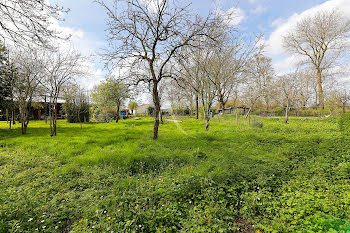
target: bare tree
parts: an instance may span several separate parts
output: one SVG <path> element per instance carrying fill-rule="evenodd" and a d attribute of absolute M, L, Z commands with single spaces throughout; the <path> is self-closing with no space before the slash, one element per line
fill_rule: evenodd
<path fill-rule="evenodd" d="M 299 80 L 295 77 L 298 75 L 296 71 L 295 73 L 292 73 L 277 77 L 275 81 L 274 87 L 276 88 L 275 91 L 274 95 L 276 100 L 285 108 L 285 119 L 284 123 L 287 124 L 289 119 L 289 113 L 291 109 L 291 108 L 296 106 L 300 100 L 300 86 L 298 82 Z"/>
<path fill-rule="evenodd" d="M 154 121 L 153 140 L 158 138 L 160 103 L 158 86 L 163 79 L 172 76 L 170 65 L 179 50 L 185 46 L 191 46 L 193 41 L 197 38 L 205 35 L 206 29 L 209 23 L 209 19 L 202 20 L 199 16 L 193 17 L 189 12 L 188 6 L 178 6 L 176 1 L 162 0 L 149 1 L 137 0 L 114 0 L 112 5 L 109 5 L 102 0 L 96 0 L 107 12 L 109 18 L 108 25 L 108 39 L 110 43 L 110 50 L 103 54 L 108 64 L 111 64 L 115 68 L 120 66 L 129 68 L 128 79 L 134 84 L 138 84 L 142 82 L 149 83 L 152 87 L 153 102 L 155 107 Z M 145 68 L 148 72 L 143 72 L 141 68 Z"/>
<path fill-rule="evenodd" d="M 52 22 L 52 19 L 61 20 L 62 13 L 65 13 L 69 11 L 55 5 L 53 6 L 46 1 L 42 0 L 2 0 L 0 3 L 0 26 L 1 30 L 0 35 L 3 39 L 12 41 L 17 45 L 26 45 L 33 44 L 47 47 L 52 45 L 50 43 L 53 38 L 60 38 L 59 32 L 54 29 Z"/>
<path fill-rule="evenodd" d="M 347 37 L 350 30 L 350 22 L 342 13 L 337 10 L 333 10 L 329 11 L 318 11 L 315 15 L 306 17 L 298 22 L 296 26 L 285 36 L 283 42 L 284 46 L 289 52 L 300 55 L 305 58 L 304 62 L 311 65 L 315 69 L 317 76 L 318 99 L 319 105 L 322 109 L 324 108 L 323 73 L 327 70 L 335 66 L 340 59 L 340 56 L 343 54 L 347 47 Z"/>
<path fill-rule="evenodd" d="M 257 101 L 261 99 L 263 100 L 266 106 L 267 110 L 269 110 L 271 95 L 272 80 L 274 75 L 274 71 L 272 67 L 272 60 L 262 54 L 261 50 L 259 50 L 250 58 L 245 71 L 245 81 L 243 86 L 244 90 L 243 98 L 245 99 L 248 104 L 249 108 L 245 118 L 247 118 L 253 109 Z"/>
<path fill-rule="evenodd" d="M 199 119 L 199 113 L 200 77 L 199 78 L 200 68 L 201 64 L 199 64 L 200 60 L 199 55 L 200 57 L 200 50 L 196 47 L 183 47 L 180 54 L 178 57 L 177 63 L 178 65 L 176 73 L 177 73 L 176 78 L 175 78 L 177 86 L 183 90 L 179 90 L 175 87 L 172 89 L 178 91 L 180 95 L 184 95 L 191 100 L 191 97 L 194 97 L 195 105 L 195 115 L 196 119 Z"/>
<path fill-rule="evenodd" d="M 259 89 L 255 88 L 255 83 L 249 80 L 242 85 L 243 90 L 242 97 L 242 98 L 247 105 L 249 106 L 249 109 L 245 116 L 245 120 L 246 119 L 248 118 L 250 113 L 252 112 L 257 101 L 261 98 L 262 94 Z"/>
<path fill-rule="evenodd" d="M 346 107 L 347 107 L 350 100 L 350 95 L 349 90 L 348 90 L 345 88 L 341 88 L 339 91 L 337 96 L 340 104 L 341 104 L 342 112 L 345 113 L 346 113 Z"/>
<path fill-rule="evenodd" d="M 217 46 L 213 47 L 213 55 L 212 59 L 213 73 L 212 72 L 213 81 L 217 90 L 217 99 L 220 104 L 220 106 L 223 110 L 222 113 L 224 113 L 224 109 L 227 102 L 233 95 L 236 92 L 237 84 L 241 82 L 243 77 L 243 73 L 246 72 L 246 68 L 250 61 L 252 56 L 256 50 L 260 51 L 261 48 L 257 45 L 260 41 L 260 37 L 257 37 L 254 43 L 246 42 L 245 43 L 245 39 L 240 36 L 237 36 L 224 41 L 224 44 Z"/>
<path fill-rule="evenodd" d="M 342 110 L 342 114 L 346 113 L 346 107 L 348 106 L 350 99 L 350 94 L 349 90 L 344 87 L 335 87 L 326 95 L 326 99 L 328 104 L 331 109 L 332 110 L 334 110 L 334 107 L 340 107 Z M 332 111 L 331 112 L 332 115 Z"/>
<path fill-rule="evenodd" d="M 312 70 L 306 69 L 305 70 L 301 70 L 296 77 L 300 86 L 300 98 L 301 106 L 302 108 L 306 108 L 310 102 L 312 98 L 313 94 L 312 95 L 313 91 L 315 95 L 316 104 L 317 103 L 317 99 L 316 101 L 318 95 L 317 90 L 317 83 L 316 76 Z"/>
<path fill-rule="evenodd" d="M 43 71 L 43 58 L 39 52 L 35 50 L 22 50 L 17 51 L 10 58 L 15 70 L 15 78 L 13 81 L 13 93 L 15 102 L 17 103 L 20 111 L 20 119 L 22 126 L 22 134 L 26 134 L 30 118 L 29 116 L 29 112 L 34 95 L 40 83 L 44 76 Z"/>
<path fill-rule="evenodd" d="M 218 92 L 215 83 L 215 75 L 217 70 L 212 64 L 215 60 L 215 55 L 210 48 L 201 53 L 201 56 L 197 57 L 200 59 L 199 64 L 201 64 L 200 68 L 199 81 L 199 90 L 200 98 L 202 105 L 205 122 L 205 127 L 208 132 L 209 128 L 209 125 L 211 114 L 212 107 L 217 96 Z"/>
<path fill-rule="evenodd" d="M 214 44 L 208 43 L 208 41 L 195 41 L 198 43 L 198 47 L 186 47 L 181 50 L 180 56 L 178 56 L 178 67 L 176 81 L 177 85 L 183 90 L 178 90 L 181 95 L 186 97 L 188 103 L 191 105 L 194 100 L 195 115 L 196 119 L 199 119 L 199 105 L 201 98 L 201 94 L 203 91 L 203 77 L 201 77 L 203 74 L 203 67 L 204 63 L 209 61 L 204 61 L 204 55 L 203 51 L 210 52 L 210 49 L 214 47 Z"/>
<path fill-rule="evenodd" d="M 175 114 L 179 112 L 179 110 L 185 111 L 183 110 L 188 109 L 190 110 L 190 115 L 193 115 L 193 109 L 194 107 L 197 112 L 197 109 L 194 102 L 196 97 L 198 98 L 198 92 L 194 93 L 194 91 L 191 87 L 187 85 L 182 85 L 185 83 L 181 83 L 182 79 L 177 79 L 179 80 L 171 80 L 172 83 L 169 86 L 167 96 L 168 101 L 170 101 L 171 107 L 173 111 Z M 198 116 L 196 112 L 196 117 Z"/>
<path fill-rule="evenodd" d="M 57 132 L 57 105 L 60 94 L 64 85 L 74 81 L 78 77 L 84 74 L 82 62 L 84 61 L 83 57 L 75 51 L 70 50 L 68 51 L 60 51 L 52 52 L 46 51 L 45 57 L 46 59 L 44 67 L 46 76 L 42 83 L 46 89 L 49 97 L 49 105 L 50 127 L 50 136 L 56 136 Z"/>

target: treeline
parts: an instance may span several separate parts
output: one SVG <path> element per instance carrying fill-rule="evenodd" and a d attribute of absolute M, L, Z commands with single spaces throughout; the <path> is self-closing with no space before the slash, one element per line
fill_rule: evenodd
<path fill-rule="evenodd" d="M 299 66 L 295 71 L 281 75 L 277 74 L 272 65 L 272 59 L 266 56 L 264 52 L 264 46 L 258 39 L 253 43 L 249 44 L 240 34 L 236 32 L 233 37 L 228 30 L 223 30 L 224 26 L 218 27 L 221 33 L 219 39 L 216 43 L 193 47 L 189 46 L 181 50 L 177 64 L 178 70 L 175 81 L 170 81 L 170 98 L 173 108 L 195 109 L 198 118 L 199 105 L 203 107 L 206 126 L 208 130 L 210 117 L 209 113 L 214 108 L 236 107 L 244 106 L 249 108 L 247 116 L 254 110 L 258 112 L 280 114 L 280 110 L 283 109 L 286 124 L 291 110 L 297 115 L 303 114 L 312 115 L 334 115 L 339 108 L 344 114 L 350 98 L 350 94 L 345 84 L 341 79 L 343 73 L 339 71 L 343 55 L 348 48 L 346 42 L 347 36 L 350 31 L 350 21 L 337 10 L 318 12 L 314 15 L 301 20 L 292 30 L 285 35 L 283 44 L 286 50 L 299 57 L 301 62 Z M 318 114 L 312 109 L 319 108 Z M 216 102 L 218 107 L 213 107 Z"/>

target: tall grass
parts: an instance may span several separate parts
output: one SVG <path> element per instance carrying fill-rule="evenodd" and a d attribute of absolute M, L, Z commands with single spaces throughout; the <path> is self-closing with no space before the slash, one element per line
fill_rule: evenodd
<path fill-rule="evenodd" d="M 158 141 L 152 141 L 152 119 L 124 120 L 117 123 L 89 123 L 80 128 L 80 124 L 69 124 L 63 121 L 58 122 L 57 137 L 49 137 L 49 127 L 43 122 L 30 122 L 27 135 L 21 136 L 18 123 L 13 130 L 0 130 L 0 219 L 0 232 L 109 232 L 210 232 L 232 232 L 256 229 L 281 232 L 328 232 L 346 232 L 350 227 L 350 171 L 348 139 L 339 128 L 337 119 L 320 120 L 309 118 L 292 118 L 286 126 L 282 119 L 276 118 L 256 120 L 262 123 L 261 127 L 251 126 L 241 117 L 237 126 L 235 116 L 223 115 L 212 119 L 209 133 L 204 130 L 204 121 L 189 118 L 177 123 L 169 122 L 160 126 L 160 136 Z M 0 128 L 6 128 L 6 122 L 0 122 Z"/>

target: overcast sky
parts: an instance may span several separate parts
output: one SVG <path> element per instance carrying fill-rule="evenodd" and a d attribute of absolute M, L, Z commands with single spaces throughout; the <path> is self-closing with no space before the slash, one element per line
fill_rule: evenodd
<path fill-rule="evenodd" d="M 277 73 L 282 73 L 293 69 L 293 58 L 284 52 L 281 44 L 282 36 L 297 20 L 306 15 L 311 14 L 319 9 L 328 9 L 337 8 L 350 16 L 350 0 L 291 0 L 242 0 L 238 2 L 231 0 L 216 1 L 216 5 L 220 6 L 222 12 L 232 10 L 233 7 L 239 7 L 235 10 L 240 16 L 240 30 L 247 33 L 254 34 L 263 33 L 267 46 L 266 51 L 266 55 L 272 58 L 274 67 Z M 105 31 L 106 27 L 106 15 L 104 10 L 96 3 L 91 0 L 50 0 L 51 3 L 56 3 L 70 9 L 69 13 L 65 18 L 65 22 L 60 22 L 59 26 L 73 35 L 72 39 L 72 43 L 75 48 L 87 55 L 95 53 L 100 48 L 106 45 L 106 35 Z M 194 12 L 204 16 L 214 9 L 215 3 L 211 0 L 192 0 L 191 8 Z M 102 79 L 105 74 L 103 67 L 98 59 L 94 59 L 91 70 L 92 76 L 86 83 L 87 86 L 91 87 Z"/>

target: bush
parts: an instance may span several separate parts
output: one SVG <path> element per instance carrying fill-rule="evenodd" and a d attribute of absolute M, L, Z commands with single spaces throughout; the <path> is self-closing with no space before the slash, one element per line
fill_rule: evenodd
<path fill-rule="evenodd" d="M 91 112 L 93 120 L 97 122 L 101 122 L 106 123 L 115 120 L 117 115 L 117 111 L 113 109 L 106 108 L 102 109 L 97 105 L 93 105 L 91 109 Z"/>
<path fill-rule="evenodd" d="M 149 116 L 153 116 L 154 114 L 154 107 L 150 106 L 147 108 L 147 112 Z"/>
<path fill-rule="evenodd" d="M 77 88 L 71 91 L 66 93 L 65 95 L 65 99 L 66 103 L 63 104 L 63 107 L 66 114 L 67 122 L 71 123 L 84 122 L 89 122 L 90 118 L 89 112 L 90 104 L 89 106 L 88 96 L 81 89 Z"/>

